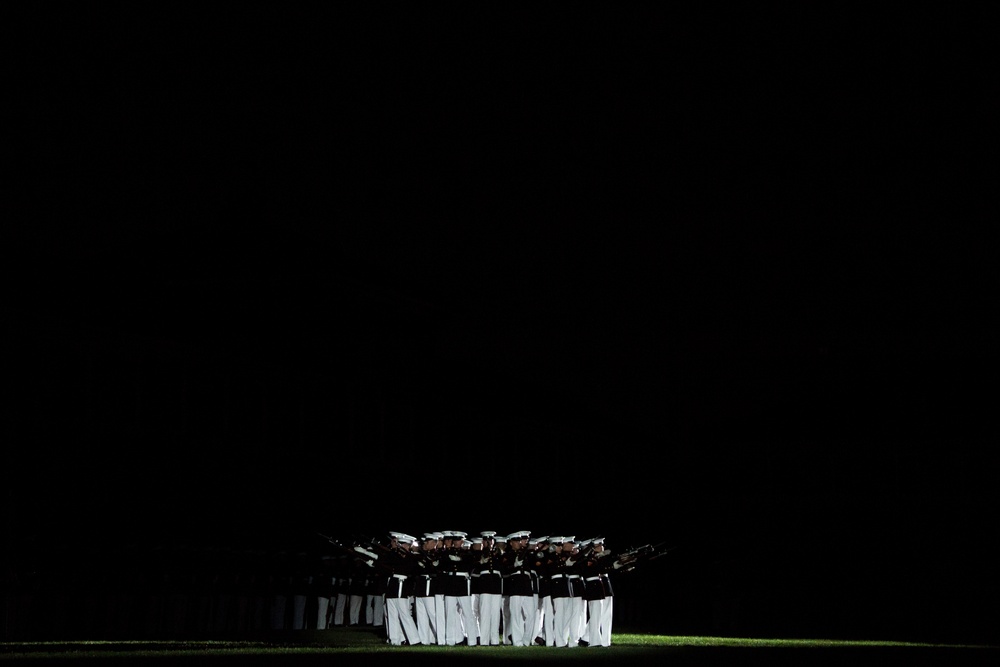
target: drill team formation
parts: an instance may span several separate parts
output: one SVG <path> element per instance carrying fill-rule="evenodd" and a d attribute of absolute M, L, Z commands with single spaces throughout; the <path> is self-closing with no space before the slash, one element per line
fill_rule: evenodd
<path fill-rule="evenodd" d="M 606 547 L 604 536 L 577 541 L 574 535 L 532 537 L 529 530 L 501 536 L 494 531 L 483 531 L 473 538 L 460 531 L 426 532 L 420 537 L 392 531 L 385 542 L 367 538 L 345 541 L 322 535 L 337 551 L 327 583 L 329 596 L 321 596 L 318 626 L 359 625 L 363 606 L 366 623 L 383 629 L 388 645 L 491 646 L 610 647 L 614 596 L 611 579 L 614 572 L 627 572 L 670 551 L 661 545 L 646 545 L 617 553 Z"/>

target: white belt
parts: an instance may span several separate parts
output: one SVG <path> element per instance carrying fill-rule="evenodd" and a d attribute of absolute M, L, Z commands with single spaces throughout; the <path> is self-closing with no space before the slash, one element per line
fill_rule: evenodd
<path fill-rule="evenodd" d="M 593 577 L 589 577 L 584 580 L 586 581 L 591 581 L 600 580 L 601 577 L 599 576 L 595 576 Z"/>
<path fill-rule="evenodd" d="M 552 579 L 556 579 L 561 578 L 565 576 L 564 574 L 556 574 L 549 577 Z"/>
<path fill-rule="evenodd" d="M 407 575 L 393 574 L 392 576 L 399 579 L 404 580 L 408 578 Z"/>
<path fill-rule="evenodd" d="M 581 578 L 581 575 L 566 575 L 571 579 L 577 579 Z"/>

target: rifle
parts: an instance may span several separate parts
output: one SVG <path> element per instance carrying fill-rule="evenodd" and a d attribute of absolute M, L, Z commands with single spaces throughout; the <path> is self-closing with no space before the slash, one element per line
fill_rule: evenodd
<path fill-rule="evenodd" d="M 363 545 L 356 541 L 349 547 L 339 540 L 321 533 L 317 532 L 317 535 L 325 539 L 339 551 L 345 554 L 348 554 L 372 567 L 379 556 L 371 550 L 364 547 L 369 546 L 377 548 L 381 546 L 374 543 L 370 545 Z M 364 560 L 366 556 L 370 560 Z"/>
<path fill-rule="evenodd" d="M 438 554 L 426 552 L 421 548 L 401 549 L 395 550 L 372 539 L 364 536 L 358 536 L 354 550 L 364 549 L 364 551 L 358 551 L 377 561 L 379 555 L 393 555 L 394 557 L 416 561 L 422 567 L 432 572 L 436 571 Z"/>
<path fill-rule="evenodd" d="M 647 563 L 659 558 L 676 549 L 676 547 L 666 547 L 664 541 L 656 545 L 648 544 L 638 547 L 630 549 L 618 556 L 614 563 L 618 568 L 626 572 L 633 570 L 640 564 Z"/>
<path fill-rule="evenodd" d="M 582 560 L 589 558 L 591 554 L 594 550 L 594 545 L 592 541 L 588 545 L 579 551 L 575 558 Z"/>
<path fill-rule="evenodd" d="M 384 554 L 395 553 L 391 548 L 383 544 L 372 538 L 363 535 L 355 536 L 354 546 L 362 546 L 370 548 Z"/>
<path fill-rule="evenodd" d="M 339 550 L 346 552 L 355 553 L 352 548 L 344 545 L 341 541 L 337 539 L 319 532 L 317 532 L 316 535 L 324 539 L 329 543 Z"/>

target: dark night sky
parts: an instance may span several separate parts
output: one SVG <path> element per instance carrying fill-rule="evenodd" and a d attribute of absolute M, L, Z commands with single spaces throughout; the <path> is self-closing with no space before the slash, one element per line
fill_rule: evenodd
<path fill-rule="evenodd" d="M 984 46 L 960 18 L 788 15 L 789 8 L 750 15 L 675 10 L 459 16 L 443 11 L 378 17 L 331 9 L 245 10 L 226 17 L 76 6 L 25 20 L 33 39 L 19 52 L 26 93 L 15 101 L 27 147 L 15 188 L 31 203 L 14 225 L 20 263 L 8 289 L 19 314 L 6 328 L 29 372 L 14 383 L 16 415 L 8 421 L 12 525 L 25 534 L 103 530 L 126 538 L 177 530 L 250 540 L 274 530 L 532 530 L 620 536 L 619 542 L 674 540 L 697 549 L 792 553 L 855 572 L 899 562 L 941 581 L 956 569 L 986 562 L 992 481 L 985 458 L 995 442 L 996 300 L 985 191 L 996 179 Z M 181 391 L 185 414 L 221 413 L 219 392 L 246 395 L 267 393 L 280 436 L 258 436 L 254 408 L 231 409 L 227 445 L 198 437 L 196 418 L 171 436 L 176 418 L 156 403 Z M 360 395 L 401 415 L 371 448 L 335 425 L 370 408 Z M 141 424 L 133 431 L 104 423 L 118 419 Z"/>

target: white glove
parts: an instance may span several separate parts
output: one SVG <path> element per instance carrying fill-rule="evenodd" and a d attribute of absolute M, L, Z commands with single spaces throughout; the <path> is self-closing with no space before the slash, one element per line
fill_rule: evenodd
<path fill-rule="evenodd" d="M 574 559 L 570 558 L 568 558 L 565 562 L 565 563 L 567 566 L 571 566 L 575 564 L 576 561 Z"/>
<path fill-rule="evenodd" d="M 367 550 L 360 546 L 354 546 L 354 550 L 358 552 L 366 555 L 373 559 L 378 559 L 378 555 L 372 552 Z"/>
<path fill-rule="evenodd" d="M 515 568 L 520 568 L 524 561 L 519 558 L 515 558 L 514 564 Z"/>
<path fill-rule="evenodd" d="M 461 557 L 456 555 L 450 554 L 449 559 L 453 561 L 461 561 L 462 559 Z"/>

